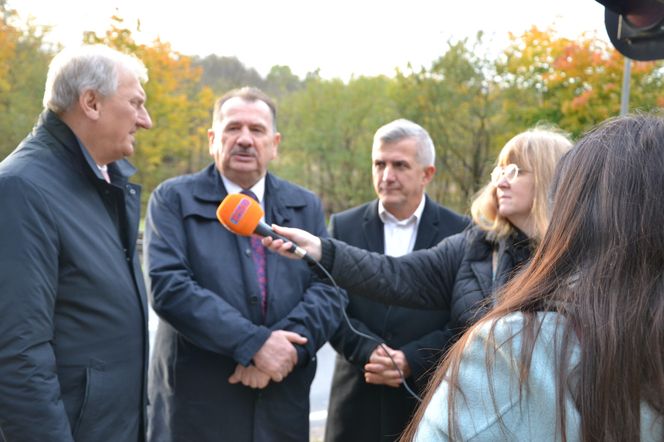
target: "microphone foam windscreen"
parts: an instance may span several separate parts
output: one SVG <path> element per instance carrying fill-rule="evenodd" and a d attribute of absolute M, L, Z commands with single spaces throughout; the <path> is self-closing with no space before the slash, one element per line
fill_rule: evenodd
<path fill-rule="evenodd" d="M 250 236 L 255 230 L 264 214 L 262 207 L 253 199 L 243 194 L 236 193 L 227 195 L 220 204 L 216 212 L 218 220 L 229 230 L 234 233 L 243 236 Z"/>

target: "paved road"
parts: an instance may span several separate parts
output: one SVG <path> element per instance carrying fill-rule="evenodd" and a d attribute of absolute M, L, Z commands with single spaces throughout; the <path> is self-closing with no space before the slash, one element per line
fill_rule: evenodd
<path fill-rule="evenodd" d="M 316 374 L 312 384 L 310 395 L 310 409 L 311 407 L 310 419 L 311 441 L 321 441 L 323 436 L 329 396 L 331 380 L 334 367 L 334 362 L 336 353 L 329 344 L 325 344 L 317 353 L 317 357 L 318 365 Z"/>

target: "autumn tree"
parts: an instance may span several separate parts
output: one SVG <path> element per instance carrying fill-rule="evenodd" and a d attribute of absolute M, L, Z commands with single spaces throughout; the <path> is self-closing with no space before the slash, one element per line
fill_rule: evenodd
<path fill-rule="evenodd" d="M 14 10 L 8 9 L 3 0 L 0 5 L 0 160 L 9 154 L 28 133 L 36 122 L 41 111 L 47 67 L 53 53 L 53 48 L 45 44 L 43 39 L 49 28 L 35 26 L 31 20 L 22 21 Z"/>
<path fill-rule="evenodd" d="M 214 101 L 214 94 L 209 88 L 201 85 L 202 68 L 192 66 L 192 59 L 172 50 L 170 44 L 162 42 L 158 39 L 150 45 L 137 44 L 132 35 L 132 31 L 124 25 L 123 19 L 114 16 L 110 28 L 101 36 L 87 32 L 84 39 L 89 43 L 103 43 L 123 51 L 134 54 L 143 61 L 148 69 L 149 80 L 144 87 L 148 98 L 146 104 L 153 123 L 153 129 L 148 131 L 140 131 L 137 135 L 135 155 L 131 159 L 138 169 L 135 179 L 144 186 L 143 203 L 145 203 L 151 191 L 162 181 L 170 177 L 196 171 L 209 161 L 206 132 L 211 125 L 211 114 Z"/>
<path fill-rule="evenodd" d="M 593 34 L 585 34 L 576 39 L 559 37 L 553 29 L 542 30 L 534 27 L 519 36 L 510 35 L 511 42 L 497 62 L 497 78 L 505 95 L 503 110 L 510 120 L 523 122 L 527 125 L 532 125 L 540 121 L 546 121 L 556 123 L 565 130 L 578 135 L 600 122 L 619 113 L 624 59 L 610 44 Z M 664 104 L 664 95 L 661 62 L 633 62 L 631 79 L 631 107 L 649 110 Z"/>

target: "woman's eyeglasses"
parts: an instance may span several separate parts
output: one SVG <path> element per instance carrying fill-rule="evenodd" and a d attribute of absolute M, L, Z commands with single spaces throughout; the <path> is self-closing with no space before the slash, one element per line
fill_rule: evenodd
<path fill-rule="evenodd" d="M 504 166 L 499 166 L 495 167 L 491 173 L 491 184 L 496 187 L 504 176 L 508 183 L 512 183 L 516 179 L 520 172 L 527 172 L 524 170 L 520 170 L 516 164 L 512 163 Z"/>

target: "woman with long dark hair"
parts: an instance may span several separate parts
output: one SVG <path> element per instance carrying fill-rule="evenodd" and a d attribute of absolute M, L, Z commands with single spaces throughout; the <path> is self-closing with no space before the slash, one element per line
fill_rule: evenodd
<path fill-rule="evenodd" d="M 664 120 L 658 116 L 636 115 L 609 120 L 585 136 L 564 158 L 555 181 L 557 189 L 549 228 L 527 269 L 508 283 L 494 308 L 455 343 L 431 380 L 424 402 L 401 439 L 406 441 L 461 440 L 663 441 L 664 401 Z"/>

